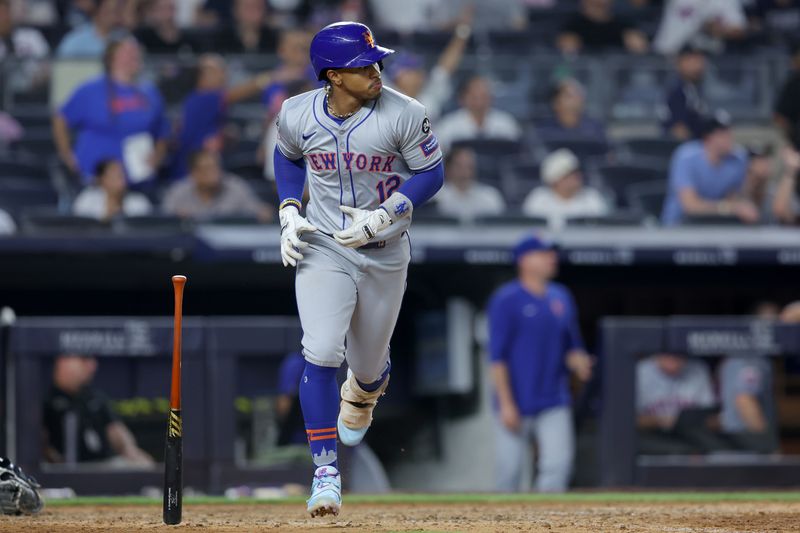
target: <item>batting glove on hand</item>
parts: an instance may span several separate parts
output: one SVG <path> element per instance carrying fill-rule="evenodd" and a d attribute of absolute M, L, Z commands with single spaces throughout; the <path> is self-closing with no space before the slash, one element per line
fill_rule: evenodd
<path fill-rule="evenodd" d="M 309 223 L 306 218 L 300 215 L 296 206 L 289 205 L 279 210 L 279 218 L 281 226 L 281 257 L 284 266 L 296 266 L 298 261 L 302 260 L 304 256 L 299 252 L 308 246 L 308 243 L 301 241 L 299 237 L 304 233 L 309 232 L 316 232 L 317 228 Z"/>
<path fill-rule="evenodd" d="M 383 230 L 389 227 L 393 223 L 387 211 L 381 207 L 373 211 L 364 210 L 347 206 L 341 205 L 339 209 L 351 219 L 351 225 L 346 229 L 336 232 L 334 235 L 335 240 L 342 245 L 353 248 L 357 248 L 366 244 Z"/>

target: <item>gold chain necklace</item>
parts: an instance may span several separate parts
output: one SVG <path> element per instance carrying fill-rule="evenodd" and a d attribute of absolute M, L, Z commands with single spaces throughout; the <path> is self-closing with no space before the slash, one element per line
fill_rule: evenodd
<path fill-rule="evenodd" d="M 330 87 L 329 85 L 325 87 L 326 97 L 326 102 L 328 113 L 333 116 L 341 120 L 344 120 L 354 115 L 357 112 L 355 111 L 345 114 L 340 114 L 335 112 L 332 107 L 330 100 Z"/>

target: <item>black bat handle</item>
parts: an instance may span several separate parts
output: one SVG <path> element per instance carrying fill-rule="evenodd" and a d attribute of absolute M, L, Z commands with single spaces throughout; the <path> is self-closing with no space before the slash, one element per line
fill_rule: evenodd
<path fill-rule="evenodd" d="M 165 464 L 164 496 L 163 505 L 163 523 L 170 525 L 175 525 L 181 523 L 182 513 L 183 487 L 182 476 L 182 439 L 180 410 L 171 410 L 169 428 L 166 443 L 164 460 Z"/>

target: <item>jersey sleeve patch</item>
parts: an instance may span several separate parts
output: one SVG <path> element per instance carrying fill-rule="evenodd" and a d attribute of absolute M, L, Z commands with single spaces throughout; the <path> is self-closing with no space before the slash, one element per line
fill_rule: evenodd
<path fill-rule="evenodd" d="M 431 155 L 437 151 L 439 147 L 439 143 L 437 138 L 434 134 L 430 134 L 422 143 L 418 144 L 425 158 L 429 158 Z"/>

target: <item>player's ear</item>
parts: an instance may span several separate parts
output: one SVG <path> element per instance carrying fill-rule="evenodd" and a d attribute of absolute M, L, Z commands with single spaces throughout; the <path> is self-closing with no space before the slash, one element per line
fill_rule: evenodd
<path fill-rule="evenodd" d="M 342 79 L 340 74 L 332 69 L 326 70 L 326 75 L 330 84 L 338 86 L 342 84 Z"/>

